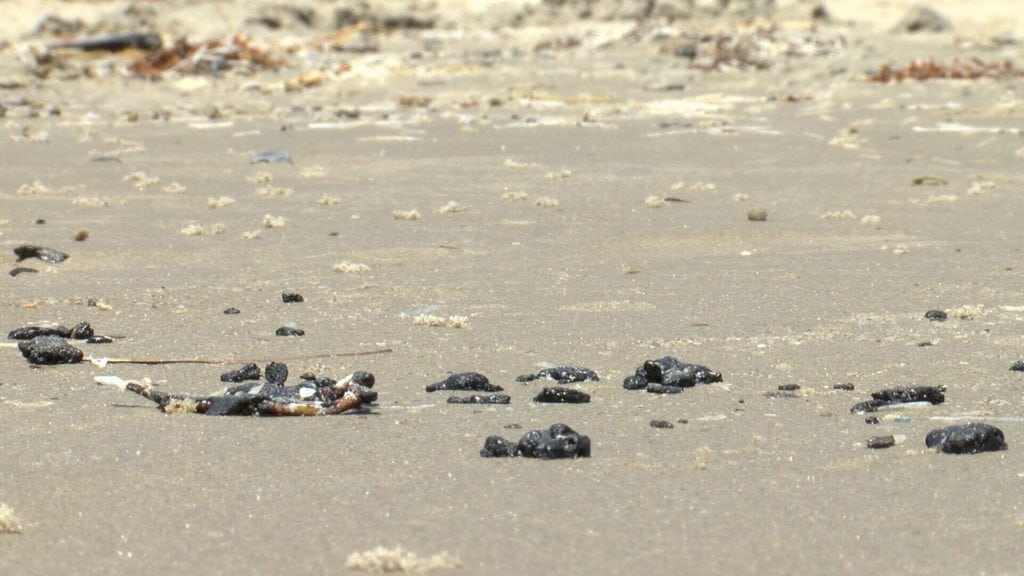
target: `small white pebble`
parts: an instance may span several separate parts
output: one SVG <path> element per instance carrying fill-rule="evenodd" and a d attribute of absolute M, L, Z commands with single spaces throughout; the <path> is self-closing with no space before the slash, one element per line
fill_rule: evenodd
<path fill-rule="evenodd" d="M 253 240 L 260 239 L 262 236 L 262 231 L 257 229 L 258 230 L 246 231 L 242 233 L 242 239 Z"/>
<path fill-rule="evenodd" d="M 559 206 L 559 201 L 554 198 L 546 196 L 542 196 L 537 198 L 534 202 L 535 206 L 543 208 L 553 208 Z"/>
<path fill-rule="evenodd" d="M 850 210 L 845 210 L 841 211 L 832 211 L 824 213 L 819 217 L 822 219 L 855 219 L 855 214 Z"/>
<path fill-rule="evenodd" d="M 415 209 L 410 210 L 394 210 L 392 213 L 392 217 L 396 220 L 419 220 L 421 217 L 421 213 Z"/>
<path fill-rule="evenodd" d="M 161 191 L 166 194 L 172 195 L 176 195 L 185 193 L 187 189 L 182 185 L 175 181 L 163 187 Z"/>
<path fill-rule="evenodd" d="M 440 214 L 446 214 L 462 212 L 467 210 L 467 207 L 464 205 L 454 201 L 450 201 L 436 211 Z"/>
<path fill-rule="evenodd" d="M 644 205 L 649 208 L 660 208 L 666 205 L 667 201 L 662 197 L 652 195 L 647 197 L 644 201 Z"/>
<path fill-rule="evenodd" d="M 288 197 L 293 195 L 295 191 L 291 188 L 287 188 L 274 186 L 264 186 L 259 188 L 255 191 L 255 195 L 266 197 Z"/>
<path fill-rule="evenodd" d="M 861 218 L 860 223 L 864 225 L 876 224 L 880 223 L 881 219 L 880 216 L 871 214 L 872 215 L 866 215 Z"/>
<path fill-rule="evenodd" d="M 285 226 L 287 222 L 286 218 L 279 216 L 274 216 L 267 214 L 264 218 L 262 222 L 265 228 L 280 228 Z"/>
<path fill-rule="evenodd" d="M 567 169 L 560 169 L 562 170 L 552 171 L 545 174 L 545 177 L 551 179 L 562 179 L 570 177 L 572 175 L 572 171 Z"/>
<path fill-rule="evenodd" d="M 524 201 L 529 197 L 528 193 L 520 191 L 507 191 L 502 194 L 501 199 L 505 201 L 515 202 L 516 201 Z"/>
<path fill-rule="evenodd" d="M 973 183 L 966 193 L 970 196 L 975 196 L 987 194 L 990 190 L 994 188 L 995 183 L 991 181 L 979 181 Z"/>
<path fill-rule="evenodd" d="M 231 205 L 237 202 L 234 199 L 226 196 L 222 196 L 218 198 L 213 198 L 211 197 L 207 199 L 207 206 L 212 209 L 220 208 Z"/>
<path fill-rule="evenodd" d="M 334 265 L 333 271 L 337 273 L 361 273 L 370 271 L 370 267 L 365 264 L 345 260 Z"/>
<path fill-rule="evenodd" d="M 338 198 L 325 194 L 318 199 L 318 203 L 322 205 L 327 206 L 337 205 L 339 202 Z"/>
<path fill-rule="evenodd" d="M 732 196 L 733 201 L 738 203 L 748 201 L 750 197 L 748 194 L 742 193 L 737 193 Z"/>

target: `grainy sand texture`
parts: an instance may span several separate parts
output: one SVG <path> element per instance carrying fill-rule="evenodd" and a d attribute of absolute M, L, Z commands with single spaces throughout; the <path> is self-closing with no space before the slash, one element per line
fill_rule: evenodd
<path fill-rule="evenodd" d="M 445 0 L 436 2 L 0 0 L 0 331 L 88 322 L 109 344 L 71 340 L 86 361 L 57 366 L 31 366 L 10 338 L 0 346 L 0 574 L 353 574 L 385 571 L 454 574 L 1024 574 L 1024 375 L 1010 367 L 1024 358 L 1024 137 L 1024 8 L 1015 2 L 934 0 L 923 13 L 906 1 Z M 223 391 L 222 372 L 272 361 L 288 364 L 290 386 L 306 374 L 337 379 L 360 369 L 374 374 L 377 402 L 339 415 L 285 418 L 164 413 L 151 401 L 109 383 L 144 381 L 155 391 L 204 397 Z M 560 422 L 590 438 L 591 457 L 556 460 L 480 457 L 489 435 L 513 440 Z M 643 362 L 668 356 L 722 373 L 722 380 L 663 395 L 623 387 Z M 1005 434 L 1006 450 L 953 456 L 925 447 L 929 431 L 972 421 L 996 426 Z M 601 380 L 562 385 L 590 394 L 589 404 L 534 402 L 547 380 L 520 382 L 515 377 L 566 364 L 593 369 Z M 491 392 L 425 392 L 425 386 L 471 370 L 485 375 L 511 398 L 509 404 L 449 404 L 448 396 Z M 876 392 L 900 386 L 935 386 L 945 402 L 905 404 L 866 414 L 850 410 Z M 25 244 L 67 253 L 63 262 L 15 256 Z"/>

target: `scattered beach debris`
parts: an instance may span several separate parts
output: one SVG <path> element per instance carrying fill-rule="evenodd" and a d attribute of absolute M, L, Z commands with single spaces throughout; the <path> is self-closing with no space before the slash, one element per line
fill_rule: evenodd
<path fill-rule="evenodd" d="M 364 552 L 354 552 L 347 557 L 346 568 L 352 571 L 375 573 L 421 573 L 453 569 L 461 566 L 461 560 L 445 551 L 429 557 L 421 558 L 415 554 L 405 550 L 400 546 L 389 548 L 380 546 Z"/>
<path fill-rule="evenodd" d="M 372 389 L 376 380 L 370 372 L 356 371 L 337 381 L 329 378 L 306 380 L 296 386 L 286 387 L 281 383 L 266 381 L 253 385 L 243 385 L 230 388 L 220 395 L 198 396 L 175 394 L 154 390 L 148 382 L 126 381 L 116 377 L 96 377 L 97 383 L 112 385 L 142 396 L 154 402 L 164 413 L 193 413 L 228 416 L 244 415 L 277 416 L 308 416 L 340 414 L 373 403 L 377 398 L 377 392 Z"/>
<path fill-rule="evenodd" d="M 854 384 L 850 383 L 839 383 L 841 384 L 836 384 L 831 387 L 835 390 L 851 391 L 855 389 Z"/>
<path fill-rule="evenodd" d="M 419 220 L 421 217 L 421 213 L 415 209 L 409 210 L 396 210 L 392 211 L 392 217 L 396 220 Z"/>
<path fill-rule="evenodd" d="M 20 274 L 27 273 L 38 273 L 38 270 L 33 268 L 19 266 L 10 270 L 9 273 L 10 276 L 15 277 Z"/>
<path fill-rule="evenodd" d="M 499 436 L 491 436 L 486 439 L 484 447 L 479 454 L 483 457 L 509 457 L 520 456 L 529 458 L 550 459 L 590 457 L 591 453 L 590 440 L 588 436 L 580 435 L 565 424 L 554 424 L 547 430 L 534 430 L 523 435 L 517 445 Z"/>
<path fill-rule="evenodd" d="M 521 375 L 516 378 L 516 382 L 529 382 L 540 379 L 545 379 L 552 380 L 561 384 L 588 381 L 599 381 L 598 375 L 593 371 L 584 367 L 562 366 L 542 370 L 535 374 L 529 374 Z"/>
<path fill-rule="evenodd" d="M 1018 360 L 1011 365 L 1009 369 L 1012 371 L 1024 372 L 1024 360 Z"/>
<path fill-rule="evenodd" d="M 957 425 L 931 431 L 927 435 L 925 441 L 927 447 L 949 454 L 974 454 L 982 452 L 1006 450 L 1007 446 L 1002 430 L 992 425 L 981 423 L 971 423 L 963 425 Z"/>
<path fill-rule="evenodd" d="M 74 364 L 81 362 L 84 356 L 82 351 L 69 344 L 64 338 L 57 336 L 39 336 L 29 340 L 23 340 L 18 343 L 18 349 L 30 364 L 39 365 Z"/>
<path fill-rule="evenodd" d="M 264 151 L 266 152 L 255 153 L 250 159 L 250 164 L 271 163 L 284 163 L 293 164 L 293 160 L 291 154 L 287 151 Z"/>
<path fill-rule="evenodd" d="M 458 329 L 464 328 L 468 326 L 468 317 L 460 315 L 451 315 L 447 317 L 429 314 L 420 314 L 412 317 L 413 325 L 421 326 L 440 327 L 446 327 Z"/>
<path fill-rule="evenodd" d="M 305 336 L 305 331 L 297 327 L 285 326 L 278 328 L 275 332 L 275 336 L 290 337 L 294 337 Z"/>
<path fill-rule="evenodd" d="M 669 429 L 674 428 L 674 424 L 666 420 L 651 420 L 649 425 L 654 428 L 665 429 Z"/>
<path fill-rule="evenodd" d="M 589 394 L 582 391 L 563 387 L 545 387 L 535 396 L 533 400 L 540 403 L 571 403 L 575 404 L 582 403 L 589 403 L 591 398 Z"/>
<path fill-rule="evenodd" d="M 504 394 L 491 394 L 489 395 L 453 396 L 447 398 L 447 403 L 452 404 L 509 404 L 511 400 L 511 396 Z"/>
<path fill-rule="evenodd" d="M 68 254 L 48 248 L 34 245 L 25 244 L 14 248 L 14 253 L 18 258 L 18 262 L 31 258 L 37 258 L 45 262 L 52 263 L 60 263 L 69 258 Z"/>
<path fill-rule="evenodd" d="M 229 307 L 223 311 L 223 314 L 228 315 L 237 315 L 241 313 L 241 311 L 237 308 L 233 307 Z"/>
<path fill-rule="evenodd" d="M 926 311 L 924 316 L 927 320 L 932 321 L 942 322 L 947 320 L 948 314 L 942 310 L 935 309 Z"/>
<path fill-rule="evenodd" d="M 491 384 L 489 380 L 485 375 L 475 372 L 464 372 L 450 375 L 445 380 L 426 386 L 426 392 L 433 392 L 441 390 L 452 391 L 470 391 L 499 392 L 504 391 L 502 387 L 497 385 Z"/>
<path fill-rule="evenodd" d="M 636 369 L 635 374 L 624 379 L 623 387 L 628 390 L 646 389 L 650 392 L 659 393 L 679 393 L 683 388 L 692 387 L 698 384 L 705 384 L 723 381 L 721 373 L 713 371 L 707 367 L 695 364 L 684 363 L 672 357 L 667 356 L 660 359 L 645 361 L 643 365 Z"/>
<path fill-rule="evenodd" d="M 874 412 L 884 407 L 913 403 L 922 403 L 939 404 L 945 401 L 942 387 L 920 386 L 912 387 L 897 387 L 872 393 L 872 400 L 858 403 L 851 408 L 852 413 Z"/>

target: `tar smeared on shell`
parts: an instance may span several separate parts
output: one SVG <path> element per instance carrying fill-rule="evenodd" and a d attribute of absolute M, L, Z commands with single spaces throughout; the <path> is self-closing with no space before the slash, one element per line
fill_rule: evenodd
<path fill-rule="evenodd" d="M 491 384 L 486 376 L 482 374 L 474 372 L 454 373 L 444 380 L 430 385 L 426 385 L 426 392 L 432 392 L 441 390 L 454 391 L 470 391 L 499 392 L 504 391 L 502 387 L 497 385 Z"/>
<path fill-rule="evenodd" d="M 374 402 L 377 398 L 377 392 L 372 390 L 374 375 L 359 370 L 338 381 L 330 379 L 319 379 L 295 386 L 287 387 L 270 382 L 263 382 L 232 387 L 220 395 L 208 396 L 175 395 L 156 390 L 134 382 L 128 382 L 124 388 L 154 402 L 163 411 L 169 413 L 189 412 L 210 415 L 237 416 L 248 415 L 271 416 L 307 416 L 340 414 Z"/>
<path fill-rule="evenodd" d="M 630 390 L 639 389 L 646 389 L 650 392 L 661 393 L 675 393 L 679 390 L 668 390 L 664 388 L 676 388 L 680 389 L 708 383 L 722 382 L 722 373 L 715 372 L 704 366 L 694 364 L 684 363 L 672 357 L 667 356 L 656 360 L 648 360 L 636 370 L 635 374 L 624 379 L 623 387 Z M 651 385 L 660 385 L 652 389 Z"/>
<path fill-rule="evenodd" d="M 522 436 L 517 445 L 498 436 L 491 436 L 486 439 L 484 448 L 479 453 L 484 457 L 511 457 L 517 455 L 528 458 L 551 459 L 590 457 L 590 438 L 579 434 L 564 424 L 554 424 L 547 430 L 533 430 Z"/>
<path fill-rule="evenodd" d="M 505 394 L 491 394 L 487 395 L 452 396 L 447 399 L 447 403 L 452 404 L 496 404 L 501 405 L 510 403 L 511 397 Z"/>
<path fill-rule="evenodd" d="M 897 387 L 872 393 L 872 400 L 858 403 L 851 408 L 851 413 L 864 412 L 874 412 L 882 407 L 915 402 L 928 402 L 932 404 L 939 404 L 945 401 L 943 391 L 940 387 L 922 386 L 914 387 Z"/>
<path fill-rule="evenodd" d="M 55 336 L 70 339 L 88 339 L 94 336 L 95 332 L 88 322 L 82 322 L 69 329 L 63 326 L 49 327 L 27 326 L 18 328 L 13 330 L 8 333 L 8 338 L 16 340 L 30 340 L 40 336 Z"/>
<path fill-rule="evenodd" d="M 589 403 L 591 398 L 589 394 L 578 390 L 562 387 L 544 387 L 533 400 L 540 403 Z"/>
<path fill-rule="evenodd" d="M 936 449 L 942 452 L 952 454 L 974 454 L 982 452 L 1006 450 L 1007 446 L 1003 432 L 997 427 L 982 423 L 971 423 L 964 425 L 957 425 L 931 431 L 927 434 L 925 442 L 927 447 Z"/>
<path fill-rule="evenodd" d="M 300 336 L 304 336 L 305 334 L 304 330 L 298 328 L 290 327 L 280 327 L 275 331 L 275 335 L 280 336 L 287 337 Z"/>
<path fill-rule="evenodd" d="M 18 348 L 29 363 L 36 365 L 72 364 L 81 362 L 84 356 L 82 351 L 68 344 L 66 340 L 58 336 L 39 336 L 31 340 L 19 341 Z"/>
<path fill-rule="evenodd" d="M 14 252 L 17 257 L 19 262 L 29 258 L 37 258 L 49 263 L 60 263 L 69 258 L 68 254 L 59 251 L 44 247 L 32 245 L 23 245 L 14 248 Z"/>
<path fill-rule="evenodd" d="M 223 382 L 230 382 L 237 383 L 245 381 L 262 379 L 262 372 L 256 363 L 248 363 L 237 369 L 220 374 L 220 380 Z"/>
<path fill-rule="evenodd" d="M 933 309 L 935 310 L 928 310 L 924 315 L 927 320 L 932 321 L 940 321 L 938 322 L 946 321 L 948 317 L 947 313 L 942 310 Z"/>
<path fill-rule="evenodd" d="M 560 384 L 588 381 L 599 381 L 598 375 L 593 371 L 584 367 L 563 366 L 541 370 L 535 374 L 531 374 L 521 375 L 516 378 L 516 382 L 529 382 L 540 379 L 546 379 L 553 380 Z"/>

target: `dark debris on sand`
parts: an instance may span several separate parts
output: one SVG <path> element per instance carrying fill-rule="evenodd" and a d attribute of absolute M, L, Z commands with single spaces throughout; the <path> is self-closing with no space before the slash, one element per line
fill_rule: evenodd
<path fill-rule="evenodd" d="M 482 457 L 509 457 L 520 456 L 528 458 L 552 459 L 590 457 L 590 440 L 588 436 L 580 435 L 565 424 L 554 424 L 547 430 L 534 430 L 523 435 L 517 445 L 499 436 L 491 436 L 486 439 L 484 447 L 480 453 Z"/>
<path fill-rule="evenodd" d="M 656 360 L 648 360 L 636 370 L 635 374 L 624 379 L 623 387 L 628 390 L 646 389 L 650 392 L 659 393 L 677 393 L 683 388 L 693 387 L 698 384 L 704 384 L 722 381 L 722 375 L 704 366 L 682 362 L 672 357 L 667 356 Z"/>
<path fill-rule="evenodd" d="M 1007 446 L 1002 430 L 994 426 L 982 423 L 971 423 L 963 425 L 957 425 L 931 431 L 927 435 L 925 441 L 927 447 L 934 448 L 943 453 L 956 454 L 974 454 L 982 452 L 1006 450 Z"/>
<path fill-rule="evenodd" d="M 563 366 L 545 369 L 535 374 L 529 374 L 521 375 L 516 378 L 516 382 L 529 382 L 540 379 L 544 379 L 553 380 L 559 384 L 563 384 L 587 381 L 599 381 L 599 376 L 593 371 L 585 367 Z"/>
<path fill-rule="evenodd" d="M 872 400 L 858 403 L 851 408 L 852 413 L 874 412 L 883 407 L 906 403 L 921 402 L 928 402 L 932 404 L 939 404 L 945 401 L 943 393 L 944 389 L 940 387 L 924 386 L 916 386 L 914 387 L 897 387 L 872 393 Z"/>
<path fill-rule="evenodd" d="M 451 391 L 470 391 L 499 392 L 504 391 L 502 387 L 497 385 L 491 384 L 486 376 L 482 374 L 474 372 L 465 372 L 451 375 L 443 381 L 426 386 L 426 392 L 433 392 L 442 390 Z"/>

